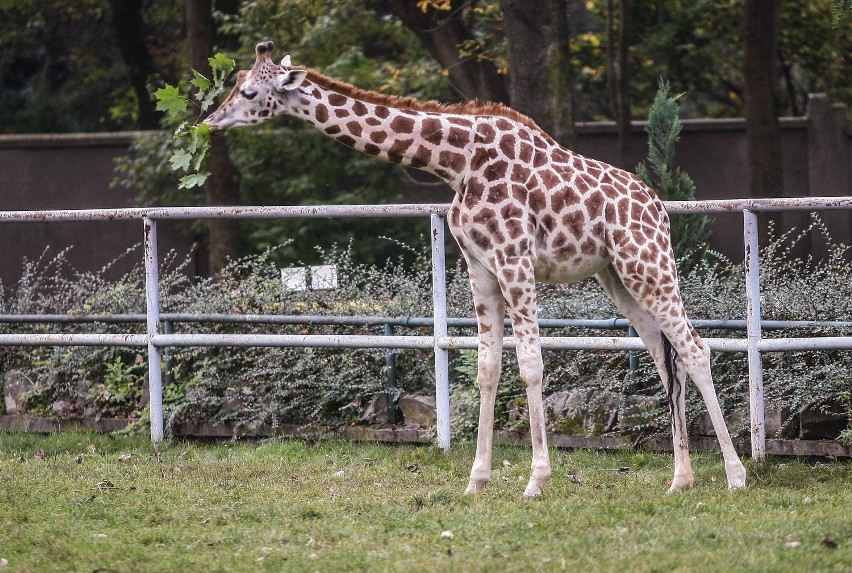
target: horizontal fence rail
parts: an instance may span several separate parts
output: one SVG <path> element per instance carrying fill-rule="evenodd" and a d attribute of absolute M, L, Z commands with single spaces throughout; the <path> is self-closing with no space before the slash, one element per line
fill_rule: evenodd
<path fill-rule="evenodd" d="M 473 319 L 447 317 L 444 239 L 444 220 L 449 204 L 409 204 L 405 205 L 336 205 L 273 207 L 174 207 L 48 211 L 0 211 L 0 223 L 139 220 L 143 223 L 146 303 L 146 313 L 123 315 L 0 315 L 0 323 L 45 323 L 66 324 L 90 322 L 124 324 L 145 323 L 145 333 L 95 334 L 32 333 L 0 334 L 0 345 L 112 346 L 147 347 L 152 440 L 157 442 L 163 439 L 162 383 L 162 352 L 168 348 L 185 346 L 274 347 L 321 347 L 403 349 L 432 349 L 435 355 L 438 445 L 446 450 L 450 447 L 448 350 L 478 348 L 476 336 L 450 336 L 447 328 L 475 326 Z M 433 286 L 433 317 L 378 317 L 227 315 L 197 315 L 160 312 L 160 298 L 157 220 L 323 218 L 365 218 L 369 217 L 430 217 L 431 227 Z M 746 338 L 704 338 L 712 350 L 748 353 L 752 457 L 759 461 L 765 459 L 765 439 L 761 352 L 852 349 L 852 336 L 831 336 L 763 338 L 762 330 L 809 328 L 851 328 L 852 321 L 762 321 L 760 313 L 759 267 L 756 212 L 774 211 L 811 211 L 852 209 L 852 197 L 819 197 L 813 198 L 743 199 L 664 203 L 670 214 L 737 213 L 743 214 L 747 310 L 745 320 L 694 320 L 699 328 L 746 330 Z M 351 325 L 384 325 L 386 335 L 200 334 L 163 332 L 164 323 L 208 323 Z M 644 344 L 635 336 L 558 336 L 541 338 L 543 349 L 643 351 Z M 625 319 L 589 320 L 541 319 L 542 328 L 624 329 L 630 326 Z M 433 336 L 390 335 L 394 326 L 432 326 Z M 514 349 L 514 339 L 506 336 L 505 347 Z"/>

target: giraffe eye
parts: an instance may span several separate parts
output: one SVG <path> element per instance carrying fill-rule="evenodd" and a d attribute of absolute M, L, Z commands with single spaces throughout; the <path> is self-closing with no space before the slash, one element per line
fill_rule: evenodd
<path fill-rule="evenodd" d="M 254 99 L 257 94 L 256 90 L 255 92 L 249 92 L 245 90 L 241 90 L 240 93 L 245 99 L 250 100 Z"/>

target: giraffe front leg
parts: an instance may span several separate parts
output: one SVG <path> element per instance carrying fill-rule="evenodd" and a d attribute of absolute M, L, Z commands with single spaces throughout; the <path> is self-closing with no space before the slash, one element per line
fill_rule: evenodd
<path fill-rule="evenodd" d="M 480 402 L 476 452 L 466 493 L 471 494 L 479 493 L 489 481 L 491 473 L 494 417 L 495 402 L 502 361 L 502 341 L 504 329 L 503 320 L 505 309 L 505 304 L 493 275 L 471 272 L 471 281 L 478 326 L 479 339 L 477 363 L 477 382 L 480 392 Z"/>
<path fill-rule="evenodd" d="M 543 487 L 551 476 L 551 467 L 547 442 L 542 394 L 543 362 L 541 353 L 536 290 L 532 262 L 527 258 L 521 258 L 516 261 L 511 259 L 507 261 L 506 279 L 501 282 L 513 327 L 521 379 L 526 389 L 532 450 L 531 476 L 524 492 L 524 497 L 529 498 L 541 495 Z"/>

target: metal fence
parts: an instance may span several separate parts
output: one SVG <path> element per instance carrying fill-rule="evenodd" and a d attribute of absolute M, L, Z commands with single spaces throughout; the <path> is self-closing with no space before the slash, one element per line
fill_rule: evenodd
<path fill-rule="evenodd" d="M 449 336 L 446 297 L 444 217 L 449 208 L 447 204 L 284 207 L 196 207 L 105 209 L 61 211 L 0 211 L 0 223 L 137 220 L 143 224 L 146 306 L 146 334 L 102 334 L 0 334 L 0 346 L 20 345 L 55 346 L 110 346 L 147 347 L 150 402 L 151 438 L 155 443 L 163 440 L 162 365 L 164 348 L 183 346 L 251 347 L 255 346 L 411 349 L 430 349 L 434 350 L 435 364 L 438 445 L 446 451 L 450 446 L 449 383 L 449 350 L 477 347 L 477 338 L 472 336 Z M 169 334 L 161 332 L 160 293 L 157 221 L 169 219 L 206 219 L 221 218 L 246 219 L 369 217 L 427 217 L 431 220 L 433 299 L 432 336 L 243 334 Z M 666 202 L 666 209 L 673 214 L 723 213 L 742 212 L 743 218 L 747 309 L 745 319 L 746 338 L 705 338 L 712 351 L 746 352 L 748 356 L 752 457 L 762 461 L 766 456 L 761 352 L 852 349 L 852 337 L 762 338 L 760 302 L 757 213 L 763 211 L 814 211 L 852 208 L 852 197 L 753 199 L 682 202 Z M 645 349 L 640 339 L 627 336 L 598 336 L 594 337 L 541 337 L 544 349 L 635 351 Z M 505 337 L 505 348 L 514 348 L 514 339 Z"/>

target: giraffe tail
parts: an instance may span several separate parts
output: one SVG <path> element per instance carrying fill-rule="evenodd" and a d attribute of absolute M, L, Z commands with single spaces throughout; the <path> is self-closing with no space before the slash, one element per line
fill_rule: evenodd
<path fill-rule="evenodd" d="M 676 431 L 675 424 L 680 418 L 676 410 L 680 404 L 682 392 L 686 389 L 679 383 L 678 370 L 680 358 L 669 340 L 664 333 L 661 334 L 663 347 L 666 375 L 668 379 L 665 390 L 671 418 L 672 432 Z"/>

